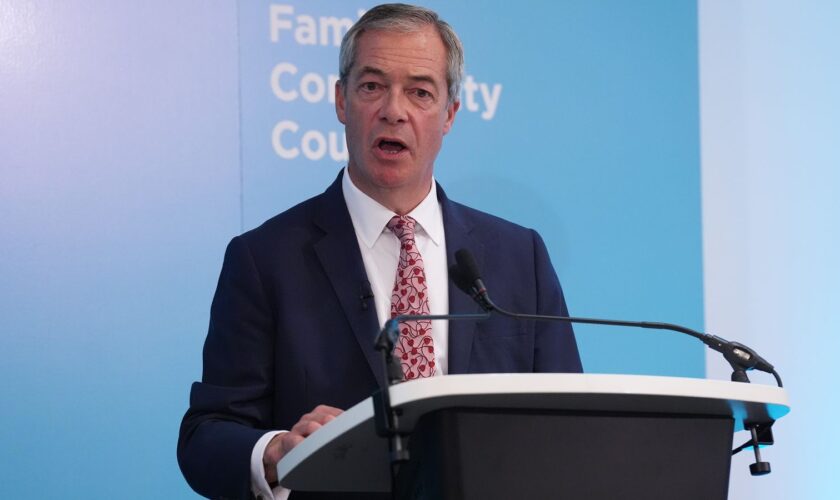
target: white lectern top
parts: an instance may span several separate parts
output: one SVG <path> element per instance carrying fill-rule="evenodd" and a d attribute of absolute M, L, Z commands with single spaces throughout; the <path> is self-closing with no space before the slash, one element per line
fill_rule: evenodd
<path fill-rule="evenodd" d="M 555 410 L 636 412 L 728 416 L 734 418 L 736 431 L 743 429 L 744 422 L 762 423 L 778 419 L 789 412 L 788 399 L 784 389 L 763 385 L 685 378 L 624 375 L 572 374 L 485 374 L 441 376 L 401 383 L 391 388 L 391 405 L 402 410 L 400 429 L 410 433 L 420 416 L 435 410 L 454 407 Z M 286 455 L 277 466 L 279 482 L 289 489 L 332 491 L 389 491 L 388 441 L 375 435 L 373 398 L 366 398 L 314 433 Z"/>

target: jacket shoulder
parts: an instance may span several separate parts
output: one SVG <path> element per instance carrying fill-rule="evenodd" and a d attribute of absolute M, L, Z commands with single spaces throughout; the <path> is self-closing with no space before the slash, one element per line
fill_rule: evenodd
<path fill-rule="evenodd" d="M 323 194 L 319 194 L 296 205 L 268 219 L 258 226 L 243 233 L 234 239 L 241 239 L 250 247 L 262 247 L 266 245 L 275 247 L 285 241 L 296 240 L 300 238 L 309 239 L 322 234 L 313 222 L 321 209 Z"/>
<path fill-rule="evenodd" d="M 482 233 L 495 233 L 505 237 L 532 238 L 535 232 L 533 229 L 529 228 L 494 215 L 462 204 L 451 200 L 446 200 L 450 205 L 449 209 L 454 217 L 462 221 L 465 225 L 470 226 Z"/>

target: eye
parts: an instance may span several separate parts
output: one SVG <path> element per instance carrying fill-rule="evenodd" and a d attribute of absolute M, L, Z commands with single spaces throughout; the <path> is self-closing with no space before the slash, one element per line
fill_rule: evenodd
<path fill-rule="evenodd" d="M 432 99 L 433 98 L 433 94 L 425 89 L 420 88 L 415 90 L 415 94 L 418 98 L 426 100 L 428 99 Z"/>
<path fill-rule="evenodd" d="M 379 84 L 375 82 L 363 82 L 359 87 L 361 91 L 369 93 L 378 90 L 379 86 Z"/>

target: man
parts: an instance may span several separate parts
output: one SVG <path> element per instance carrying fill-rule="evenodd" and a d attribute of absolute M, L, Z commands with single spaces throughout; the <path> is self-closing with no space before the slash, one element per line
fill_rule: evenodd
<path fill-rule="evenodd" d="M 340 52 L 340 80 L 335 89 L 337 118 L 345 125 L 349 164 L 327 191 L 277 216 L 257 228 L 230 241 L 212 307 L 210 327 L 204 350 L 203 382 L 193 384 L 190 407 L 182 424 L 178 450 L 179 464 L 190 485 L 201 494 L 214 497 L 276 496 L 288 494 L 276 485 L 275 466 L 282 456 L 313 432 L 383 385 L 373 341 L 384 320 L 401 313 L 476 312 L 470 298 L 448 284 L 447 263 L 459 248 L 473 251 L 498 302 L 516 311 L 567 315 L 561 290 L 541 238 L 534 232 L 450 201 L 433 181 L 434 161 L 458 111 L 463 59 L 461 44 L 451 27 L 426 8 L 395 4 L 371 8 L 345 36 Z M 404 326 L 397 349 L 407 378 L 473 372 L 582 371 L 572 329 L 565 324 L 539 324 L 496 318 L 483 323 L 415 322 Z"/>

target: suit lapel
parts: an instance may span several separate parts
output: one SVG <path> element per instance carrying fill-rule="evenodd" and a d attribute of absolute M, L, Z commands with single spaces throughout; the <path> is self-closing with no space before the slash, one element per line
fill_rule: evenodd
<path fill-rule="evenodd" d="M 441 204 L 444 224 L 448 263 L 452 265 L 455 261 L 454 255 L 457 250 L 464 248 L 472 251 L 480 270 L 484 263 L 484 245 L 472 234 L 473 226 L 467 217 L 463 207 L 450 201 L 446 196 L 442 188 L 438 187 L 438 197 Z M 448 342 L 449 351 L 448 372 L 451 374 L 468 373 L 471 350 L 476 332 L 477 321 L 450 321 L 449 325 Z M 479 306 L 465 293 L 457 288 L 450 279 L 448 287 L 449 293 L 449 312 L 453 314 L 482 312 Z"/>
<path fill-rule="evenodd" d="M 358 243 L 350 216 L 345 203 L 341 186 L 341 173 L 338 178 L 327 190 L 322 197 L 322 204 L 312 221 L 325 232 L 323 237 L 314 244 L 314 250 L 331 284 L 362 351 L 380 387 L 385 385 L 380 355 L 373 347 L 379 328 L 375 306 L 369 298 L 367 308 L 362 307 L 362 287 L 368 280 Z"/>

